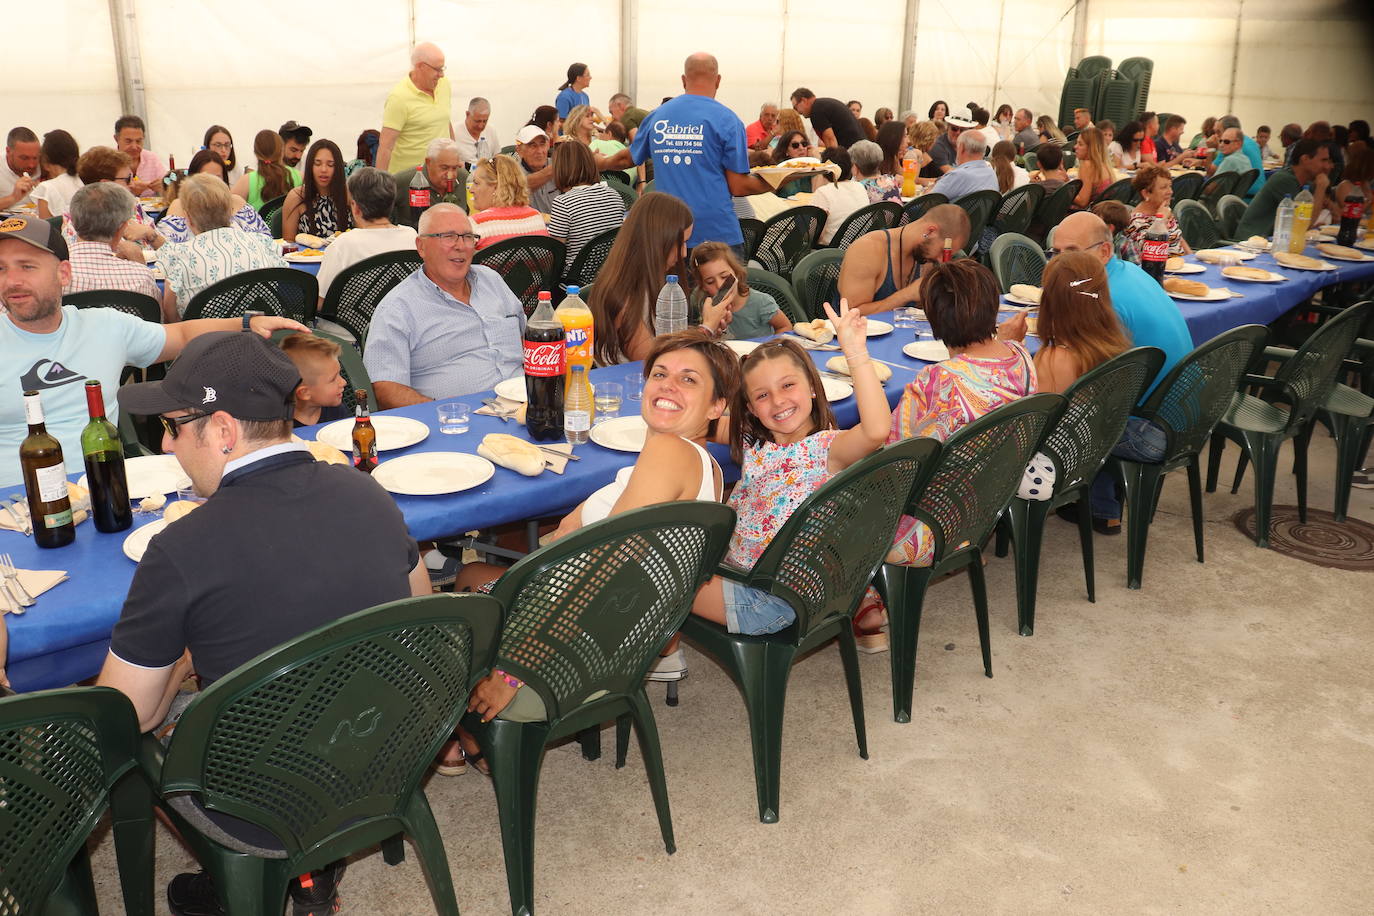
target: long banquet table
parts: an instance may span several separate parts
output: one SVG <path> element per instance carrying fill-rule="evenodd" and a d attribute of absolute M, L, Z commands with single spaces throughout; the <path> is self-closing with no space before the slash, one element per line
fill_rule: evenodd
<path fill-rule="evenodd" d="M 21 569 L 66 569 L 71 578 L 44 595 L 26 615 L 6 617 L 10 632 L 8 674 L 16 689 L 31 690 L 68 684 L 97 674 L 136 566 L 120 550 L 126 534 L 101 535 L 88 523 L 79 527 L 74 544 L 55 550 L 39 550 L 31 539 L 9 531 L 0 531 L 0 553 L 9 552 Z M 581 461 L 569 463 L 563 476 L 547 472 L 531 479 L 499 467 L 488 482 L 477 488 L 448 496 L 395 497 L 416 540 L 430 540 L 527 518 L 562 514 L 612 478 L 616 470 L 633 462 L 634 456 L 589 443 L 575 449 Z M 1197 344 L 1239 324 L 1271 322 L 1321 288 L 1340 282 L 1374 280 L 1374 260 L 1361 263 L 1331 261 L 1338 269 L 1325 273 L 1280 268 L 1267 254 L 1245 263 L 1279 272 L 1289 279 L 1273 284 L 1239 282 L 1222 277 L 1217 266 L 1189 276 L 1213 286 L 1227 286 L 1243 296 L 1220 302 L 1177 302 Z M 421 419 L 432 431 L 427 439 L 406 449 L 384 453 L 383 460 L 419 452 L 449 450 L 473 452 L 486 432 L 524 433 L 522 426 L 475 414 L 468 434 L 456 436 L 439 434 L 434 403 L 386 412 Z M 894 405 L 904 386 L 925 363 L 903 355 L 901 347 L 912 340 L 912 331 L 901 329 L 869 340 L 871 354 L 895 365 L 886 393 Z M 638 363 L 593 370 L 592 381 L 618 381 L 641 368 Z M 852 396 L 833 405 L 838 423 L 848 427 L 858 421 Z M 731 482 L 739 476 L 724 447 L 711 446 Z M 489 392 L 456 399 L 478 408 Z M 813 355 L 822 367 L 834 351 L 815 351 Z M 626 397 L 621 415 L 635 410 L 639 403 Z M 149 523 L 152 517 L 137 517 L 136 526 Z M 890 313 L 873 317 L 891 322 Z M 929 339 L 928 324 L 919 329 Z"/>

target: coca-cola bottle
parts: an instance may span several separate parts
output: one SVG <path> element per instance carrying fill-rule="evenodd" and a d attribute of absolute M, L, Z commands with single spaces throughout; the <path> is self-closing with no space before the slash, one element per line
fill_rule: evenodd
<path fill-rule="evenodd" d="M 1342 218 L 1336 240 L 1337 244 L 1345 246 L 1354 246 L 1357 240 L 1359 223 L 1363 215 L 1365 199 L 1358 187 L 1352 183 L 1352 189 L 1343 200 Z"/>
<path fill-rule="evenodd" d="M 564 416 L 565 330 L 563 324 L 555 317 L 549 292 L 540 291 L 537 308 L 527 323 L 524 335 L 523 358 L 527 397 L 526 429 L 535 441 L 561 440 L 564 436 Z"/>
<path fill-rule="evenodd" d="M 1162 285 L 1166 263 L 1168 258 L 1169 244 L 1167 226 L 1162 215 L 1156 217 L 1147 230 L 1141 252 L 1141 268 Z"/>
<path fill-rule="evenodd" d="M 420 215 L 431 205 L 431 185 L 425 172 L 423 164 L 416 167 L 416 171 L 409 184 L 408 196 L 411 217 L 417 226 Z"/>

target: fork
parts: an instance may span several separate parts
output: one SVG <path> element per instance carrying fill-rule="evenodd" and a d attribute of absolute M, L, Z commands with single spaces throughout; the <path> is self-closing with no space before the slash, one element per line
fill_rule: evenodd
<path fill-rule="evenodd" d="M 518 411 L 518 407 L 511 410 L 503 410 L 498 399 L 484 399 L 483 404 L 491 410 L 493 415 L 501 419 L 503 423 L 508 423 Z"/>
<path fill-rule="evenodd" d="M 26 494 L 15 493 L 8 496 L 13 502 L 7 507 L 15 520 L 19 522 L 23 533 L 27 536 L 32 536 L 32 526 Z"/>
<path fill-rule="evenodd" d="M 0 554 L 0 572 L 4 577 L 12 595 L 16 598 L 18 604 L 23 608 L 32 607 L 36 601 L 29 595 L 20 582 L 10 554 Z M 23 613 L 22 609 L 17 613 Z"/>

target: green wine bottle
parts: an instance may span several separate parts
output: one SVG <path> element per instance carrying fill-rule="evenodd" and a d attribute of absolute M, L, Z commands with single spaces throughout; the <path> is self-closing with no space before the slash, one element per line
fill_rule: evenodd
<path fill-rule="evenodd" d="M 128 491 L 123 449 L 117 430 L 106 418 L 101 385 L 100 381 L 87 381 L 85 388 L 90 418 L 80 437 L 94 524 L 98 531 L 106 533 L 118 532 L 129 528 L 132 522 L 132 512 Z"/>

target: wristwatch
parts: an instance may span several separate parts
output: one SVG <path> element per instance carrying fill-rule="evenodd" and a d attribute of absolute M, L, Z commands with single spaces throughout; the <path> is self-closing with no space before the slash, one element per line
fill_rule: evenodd
<path fill-rule="evenodd" d="M 251 325 L 250 325 L 252 318 L 263 316 L 265 313 L 261 311 L 248 310 L 243 313 L 242 331 L 251 331 Z"/>

